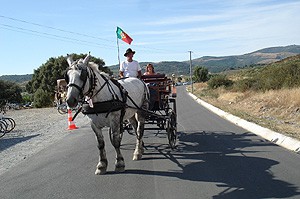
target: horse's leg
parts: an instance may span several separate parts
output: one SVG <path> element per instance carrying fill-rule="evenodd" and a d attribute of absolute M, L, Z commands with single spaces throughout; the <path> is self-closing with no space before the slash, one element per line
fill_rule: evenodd
<path fill-rule="evenodd" d="M 133 129 L 136 136 L 137 142 L 133 157 L 133 160 L 137 160 L 141 158 L 141 155 L 138 154 L 141 154 L 143 153 L 143 151 L 139 151 L 139 146 L 138 142 L 139 138 L 137 131 L 138 127 L 138 122 L 136 118 L 136 115 L 135 115 L 129 119 L 130 124 L 131 124 Z"/>
<path fill-rule="evenodd" d="M 116 151 L 116 155 L 115 170 L 117 172 L 124 172 L 125 170 L 125 164 L 123 156 L 122 156 L 120 148 L 121 144 L 120 127 L 120 120 L 119 120 L 115 118 L 111 120 L 110 129 L 110 133 L 112 134 L 111 138 L 112 137 L 111 141 Z"/>
<path fill-rule="evenodd" d="M 92 121 L 91 126 L 96 136 L 96 138 L 98 142 L 98 146 L 100 154 L 99 157 L 99 163 L 97 165 L 95 173 L 97 175 L 105 174 L 106 172 L 108 163 L 106 155 L 105 146 L 104 138 L 102 132 L 102 128 L 98 128 Z"/>
<path fill-rule="evenodd" d="M 129 119 L 130 124 L 131 124 L 134 131 L 137 136 L 137 131 L 138 123 L 135 117 L 135 115 Z"/>
<path fill-rule="evenodd" d="M 136 134 L 137 138 L 136 143 L 136 147 L 133 156 L 133 160 L 140 160 L 144 151 L 143 146 L 143 140 L 142 140 L 144 132 L 144 128 L 145 118 L 144 114 L 140 111 L 139 111 L 135 114 L 135 118 L 137 122 Z"/>

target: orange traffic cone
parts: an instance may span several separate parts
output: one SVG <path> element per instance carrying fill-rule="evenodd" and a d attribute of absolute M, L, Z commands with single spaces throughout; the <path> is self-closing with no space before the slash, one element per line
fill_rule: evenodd
<path fill-rule="evenodd" d="M 72 113 L 71 109 L 68 109 L 68 130 L 73 130 L 79 128 L 77 127 L 76 126 L 72 120 Z"/>

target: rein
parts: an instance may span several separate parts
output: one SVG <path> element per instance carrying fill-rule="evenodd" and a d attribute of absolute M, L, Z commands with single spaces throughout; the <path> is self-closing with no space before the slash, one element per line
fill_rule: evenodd
<path fill-rule="evenodd" d="M 106 79 L 104 75 L 100 74 L 101 76 L 105 81 L 105 82 L 95 94 L 90 97 L 91 98 L 93 98 L 95 96 L 103 89 L 106 84 L 109 84 L 108 79 Z"/>

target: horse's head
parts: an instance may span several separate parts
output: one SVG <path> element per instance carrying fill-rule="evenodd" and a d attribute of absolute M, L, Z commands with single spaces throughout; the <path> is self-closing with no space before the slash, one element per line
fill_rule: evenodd
<path fill-rule="evenodd" d="M 65 75 L 65 78 L 68 85 L 67 96 L 67 105 L 72 108 L 73 107 L 77 106 L 80 96 L 84 95 L 86 93 L 85 91 L 89 88 L 86 88 L 87 84 L 86 84 L 88 77 L 88 62 L 90 57 L 88 54 L 84 59 L 80 59 L 76 61 L 73 61 L 72 57 L 70 56 L 67 57 L 67 61 L 69 65 L 69 67 Z"/>

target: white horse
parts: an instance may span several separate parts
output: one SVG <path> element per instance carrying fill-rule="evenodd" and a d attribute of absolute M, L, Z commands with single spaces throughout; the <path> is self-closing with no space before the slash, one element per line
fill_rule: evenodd
<path fill-rule="evenodd" d="M 147 87 L 144 82 L 137 78 L 128 78 L 116 81 L 112 79 L 106 74 L 98 70 L 98 65 L 92 62 L 89 62 L 89 55 L 87 55 L 84 60 L 82 59 L 75 61 L 74 62 L 70 56 L 68 56 L 67 60 L 69 67 L 65 77 L 68 83 L 67 98 L 67 103 L 70 108 L 75 107 L 83 95 L 88 100 L 88 104 L 84 104 L 83 109 L 83 113 L 87 115 L 91 120 L 91 126 L 97 138 L 99 151 L 100 151 L 99 160 L 95 173 L 97 175 L 106 173 L 108 163 L 105 150 L 105 145 L 102 132 L 102 128 L 106 126 L 108 127 L 112 137 L 111 141 L 116 151 L 115 171 L 122 172 L 125 170 L 125 166 L 124 159 L 121 153 L 120 148 L 122 136 L 121 135 L 124 120 L 129 120 L 135 131 L 137 137 L 135 150 L 133 154 L 133 160 L 138 160 L 142 158 L 143 151 L 142 140 L 144 131 L 145 113 L 142 109 L 148 109 L 149 97 L 149 92 Z"/>

